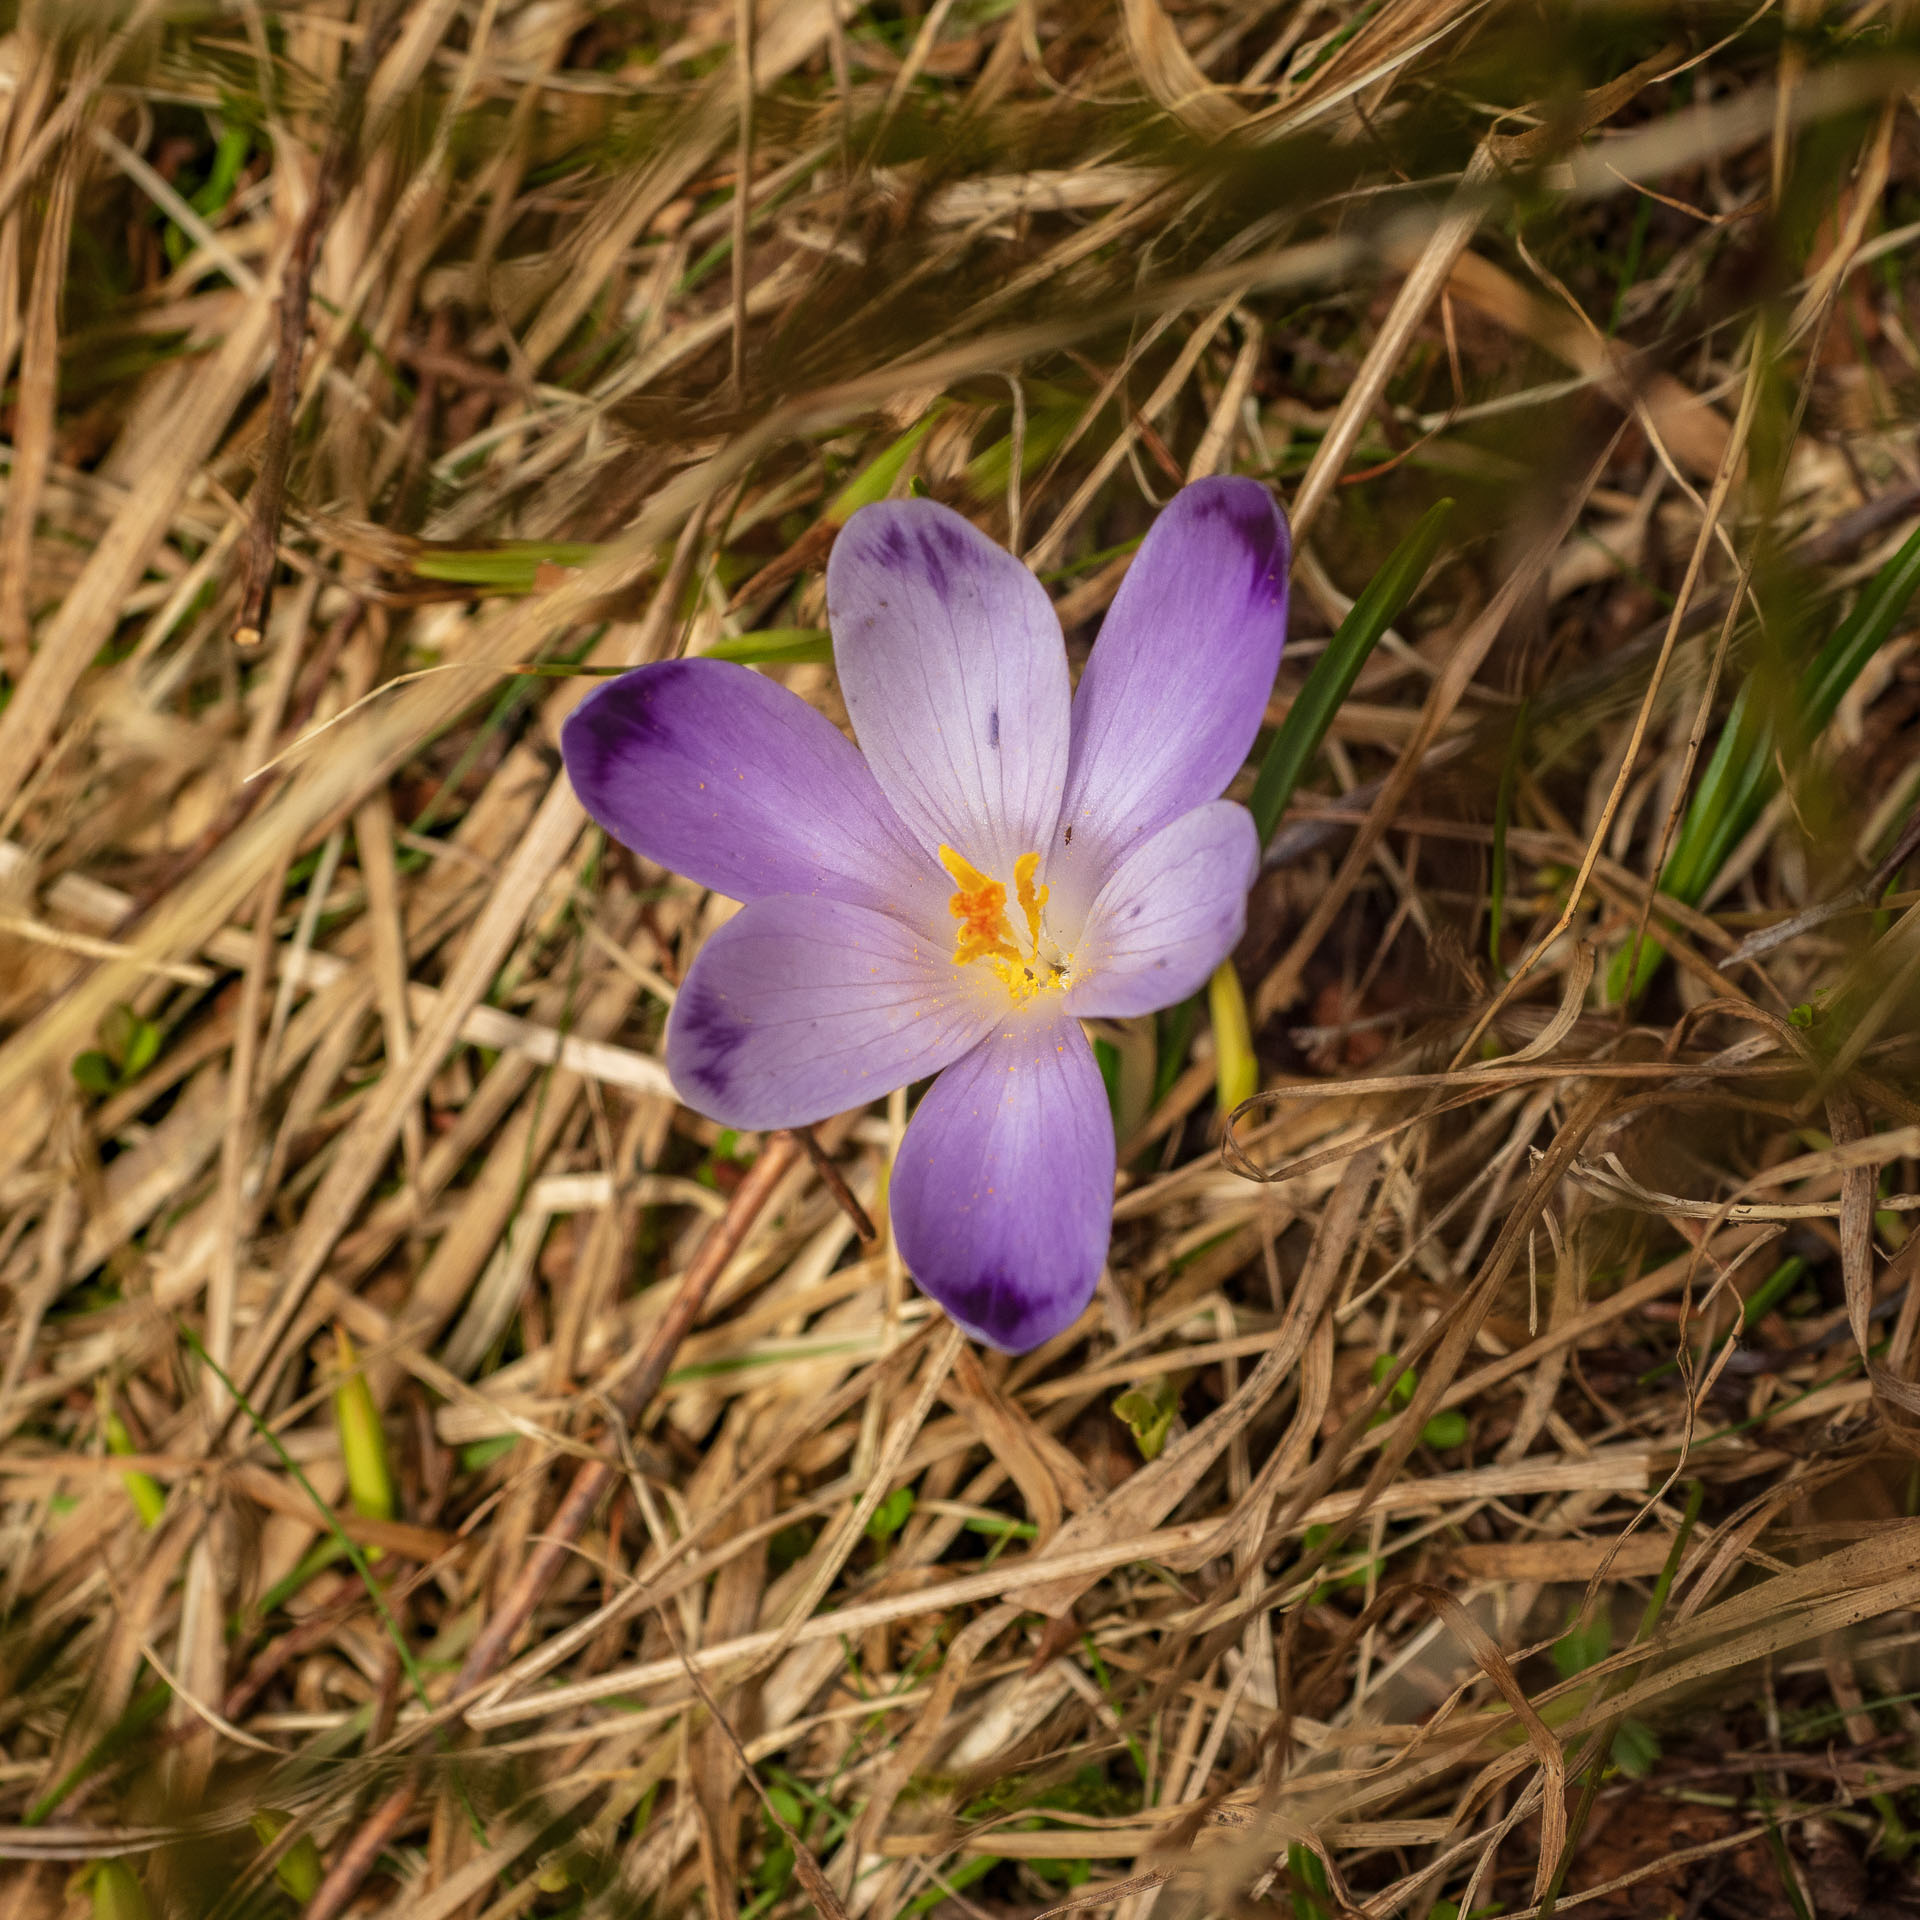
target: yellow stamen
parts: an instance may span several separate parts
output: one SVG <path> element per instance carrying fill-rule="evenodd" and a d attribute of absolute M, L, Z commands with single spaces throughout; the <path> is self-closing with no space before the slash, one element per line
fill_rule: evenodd
<path fill-rule="evenodd" d="M 958 888 L 950 898 L 950 910 L 959 924 L 953 960 L 956 966 L 986 958 L 1015 1006 L 1046 992 L 1062 990 L 1071 978 L 1071 956 L 1042 957 L 1042 913 L 1050 895 L 1048 888 L 1035 882 L 1041 855 L 1034 851 L 1019 856 L 1014 865 L 1015 895 L 1028 927 L 1027 953 L 1020 950 L 1006 911 L 1006 886 L 977 871 L 956 849 L 944 845 L 938 850 L 941 862 Z"/>
<path fill-rule="evenodd" d="M 1006 891 L 1003 885 L 981 874 L 957 850 L 942 844 L 938 856 L 959 889 L 950 898 L 950 911 L 960 924 L 954 958 L 955 964 L 965 964 L 990 953 L 1012 961 L 1020 959 L 1005 914 Z"/>
<path fill-rule="evenodd" d="M 1041 857 L 1037 851 L 1024 854 L 1016 860 L 1014 871 L 1018 901 L 1026 917 L 1031 942 L 1037 954 L 1040 939 L 1042 910 L 1049 897 L 1049 888 L 1042 886 L 1035 888 L 1034 877 Z"/>

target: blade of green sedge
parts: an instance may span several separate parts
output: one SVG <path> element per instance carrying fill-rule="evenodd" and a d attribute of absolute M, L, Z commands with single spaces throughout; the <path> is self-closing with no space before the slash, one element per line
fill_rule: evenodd
<path fill-rule="evenodd" d="M 87 1751 L 67 1773 L 22 1815 L 22 1824 L 28 1827 L 43 1826 L 78 1786 L 131 1749 L 148 1727 L 161 1716 L 172 1697 L 172 1690 L 164 1681 L 155 1681 L 138 1693 L 104 1734 Z"/>
<path fill-rule="evenodd" d="M 1297 783 L 1313 759 L 1326 732 L 1375 645 L 1407 605 L 1432 563 L 1454 502 L 1442 498 L 1422 517 L 1364 589 L 1311 671 L 1268 748 L 1249 803 L 1263 847 L 1271 838 Z"/>
<path fill-rule="evenodd" d="M 1271 839 L 1298 782 L 1314 758 L 1332 720 L 1376 644 L 1408 604 L 1431 565 L 1454 502 L 1444 498 L 1434 504 L 1398 546 L 1360 595 L 1312 669 L 1270 744 L 1248 804 L 1263 848 Z M 1218 1063 L 1217 1092 L 1220 1113 L 1227 1114 L 1257 1089 L 1258 1073 L 1243 990 L 1229 960 L 1222 962 L 1208 986 Z"/>
<path fill-rule="evenodd" d="M 744 664 L 825 664 L 832 660 L 831 635 L 824 629 L 800 628 L 777 628 L 721 639 L 698 657 Z"/>
<path fill-rule="evenodd" d="M 493 588 L 522 593 L 533 591 L 541 565 L 576 568 L 590 564 L 604 551 L 600 546 L 583 543 L 529 543 L 507 543 L 495 548 L 468 550 L 437 549 L 417 555 L 410 569 L 417 578 L 458 585 Z"/>
<path fill-rule="evenodd" d="M 1831 720 L 1847 690 L 1900 623 L 1920 582 L 1920 529 L 1916 531 L 1863 589 L 1853 609 L 1800 674 L 1793 705 L 1794 743 L 1777 740 L 1751 677 L 1740 687 L 1661 874 L 1660 891 L 1690 906 L 1703 899 L 1726 861 L 1779 786 L 1779 749 L 1784 745 L 1808 748 Z M 1635 961 L 1630 945 L 1617 951 L 1609 968 L 1608 997 L 1612 1004 L 1639 996 L 1665 959 L 1665 949 L 1650 932 Z"/>
<path fill-rule="evenodd" d="M 915 425 L 897 439 L 850 481 L 826 508 L 824 517 L 837 526 L 844 523 L 859 508 L 886 498 L 916 449 L 944 411 L 942 403 L 935 402 Z"/>

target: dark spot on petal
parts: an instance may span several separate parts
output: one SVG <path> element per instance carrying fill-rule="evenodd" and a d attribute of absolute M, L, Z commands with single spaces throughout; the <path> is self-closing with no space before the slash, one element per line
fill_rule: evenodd
<path fill-rule="evenodd" d="M 999 711 L 997 707 L 991 709 L 988 720 L 987 739 L 989 747 L 996 749 L 1000 746 L 1000 720 Z"/>
<path fill-rule="evenodd" d="M 944 1288 L 953 1315 L 967 1325 L 978 1329 L 987 1339 L 997 1345 L 1016 1348 L 1033 1316 L 1034 1302 L 1025 1296 L 1011 1273 L 997 1266 L 984 1269 L 973 1281 Z"/>
<path fill-rule="evenodd" d="M 613 682 L 580 707 L 562 736 L 570 759 L 587 752 L 610 758 L 630 749 L 672 747 L 676 735 L 666 716 L 672 703 L 662 697 L 676 690 L 693 664 L 689 662 L 663 663 Z"/>
<path fill-rule="evenodd" d="M 945 534 L 944 528 L 927 528 L 921 533 L 919 559 L 926 578 L 936 594 L 944 600 L 949 597 L 951 585 L 943 552 L 944 541 L 936 536 Z"/>
<path fill-rule="evenodd" d="M 1064 843 L 1069 846 L 1071 842 L 1073 829 L 1071 823 L 1065 827 L 1064 834 Z"/>
<path fill-rule="evenodd" d="M 724 996 L 706 991 L 696 978 L 683 987 L 675 1006 L 673 1016 L 679 1042 L 679 1064 L 682 1075 L 693 1081 L 696 1089 L 716 1101 L 725 1100 L 734 1079 L 735 1056 L 747 1036 L 745 1029 L 731 1012 Z"/>

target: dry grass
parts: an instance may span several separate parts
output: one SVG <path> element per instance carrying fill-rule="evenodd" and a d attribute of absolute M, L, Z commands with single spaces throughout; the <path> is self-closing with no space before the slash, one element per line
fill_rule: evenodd
<path fill-rule="evenodd" d="M 1920 1793 L 1920 1294 L 1910 1232 L 1920 1199 L 1920 893 L 1912 892 L 1920 659 L 1897 617 L 1823 726 L 1799 725 L 1793 675 L 1915 527 L 1920 46 L 1898 5 L 1549 9 L 1461 0 L 1249 4 L 595 0 L 25 1 L 0 47 L 0 452 L 0 1906 L 13 1915 L 924 1915 L 1334 1913 L 1913 1914 Z M 878 1217 L 904 1097 L 793 1139 L 728 1136 L 675 1104 L 656 1054 L 674 983 L 726 907 L 602 841 L 558 772 L 556 726 L 587 683 L 532 664 L 614 666 L 822 622 L 821 561 L 855 488 L 926 487 L 1029 555 L 1082 658 L 1153 508 L 1186 476 L 1233 468 L 1279 486 L 1301 541 L 1276 724 L 1352 599 L 1435 498 L 1457 499 L 1441 559 L 1345 705 L 1273 844 L 1239 955 L 1262 1090 L 1225 1131 L 1205 1010 L 1104 1028 L 1124 1152 L 1110 1273 L 1078 1326 L 1018 1361 L 970 1349 L 835 1198 L 822 1159 Z M 1737 689 L 1775 721 L 1775 794 L 1682 897 L 1656 891 Z M 1628 953 L 1651 926 L 1669 958 L 1627 1006 Z M 769 668 L 839 719 L 829 667 Z"/>

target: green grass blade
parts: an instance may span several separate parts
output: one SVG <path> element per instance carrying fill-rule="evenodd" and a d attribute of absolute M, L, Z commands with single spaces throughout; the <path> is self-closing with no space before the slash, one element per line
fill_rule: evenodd
<path fill-rule="evenodd" d="M 1778 737 L 1761 708 L 1753 676 L 1741 686 L 1661 875 L 1661 891 L 1689 905 L 1697 905 L 1778 787 Z M 1802 672 L 1795 691 L 1793 719 L 1802 746 L 1810 745 L 1831 720 L 1850 685 L 1898 627 L 1920 582 L 1920 530 L 1916 531 L 1862 590 L 1854 608 Z M 1650 934 L 1633 962 L 1630 947 L 1617 952 L 1609 970 L 1609 1001 L 1637 997 L 1657 971 L 1665 951 Z"/>
<path fill-rule="evenodd" d="M 919 445 L 945 410 L 943 402 L 935 401 L 919 420 L 849 481 L 825 510 L 825 519 L 840 526 L 858 509 L 886 498 Z"/>
<path fill-rule="evenodd" d="M 1249 803 L 1263 847 L 1270 840 L 1296 787 L 1374 646 L 1406 606 L 1430 567 L 1453 502 L 1445 498 L 1431 507 L 1370 581 L 1316 663 L 1270 745 Z"/>
<path fill-rule="evenodd" d="M 1802 678 L 1799 698 L 1810 731 L 1823 727 L 1832 717 L 1849 687 L 1900 622 L 1920 582 L 1920 528 L 1904 544 L 1864 588 L 1851 615 L 1824 646 Z"/>
<path fill-rule="evenodd" d="M 493 548 L 467 550 L 437 549 L 417 554 L 410 569 L 417 578 L 452 584 L 522 594 L 534 591 L 542 565 L 569 568 L 587 566 L 605 550 L 601 546 L 584 543 L 548 542 L 509 542 Z"/>
<path fill-rule="evenodd" d="M 806 628 L 776 628 L 721 639 L 698 657 L 744 664 L 778 664 L 782 665 L 828 663 L 832 658 L 831 638 L 827 630 Z"/>

